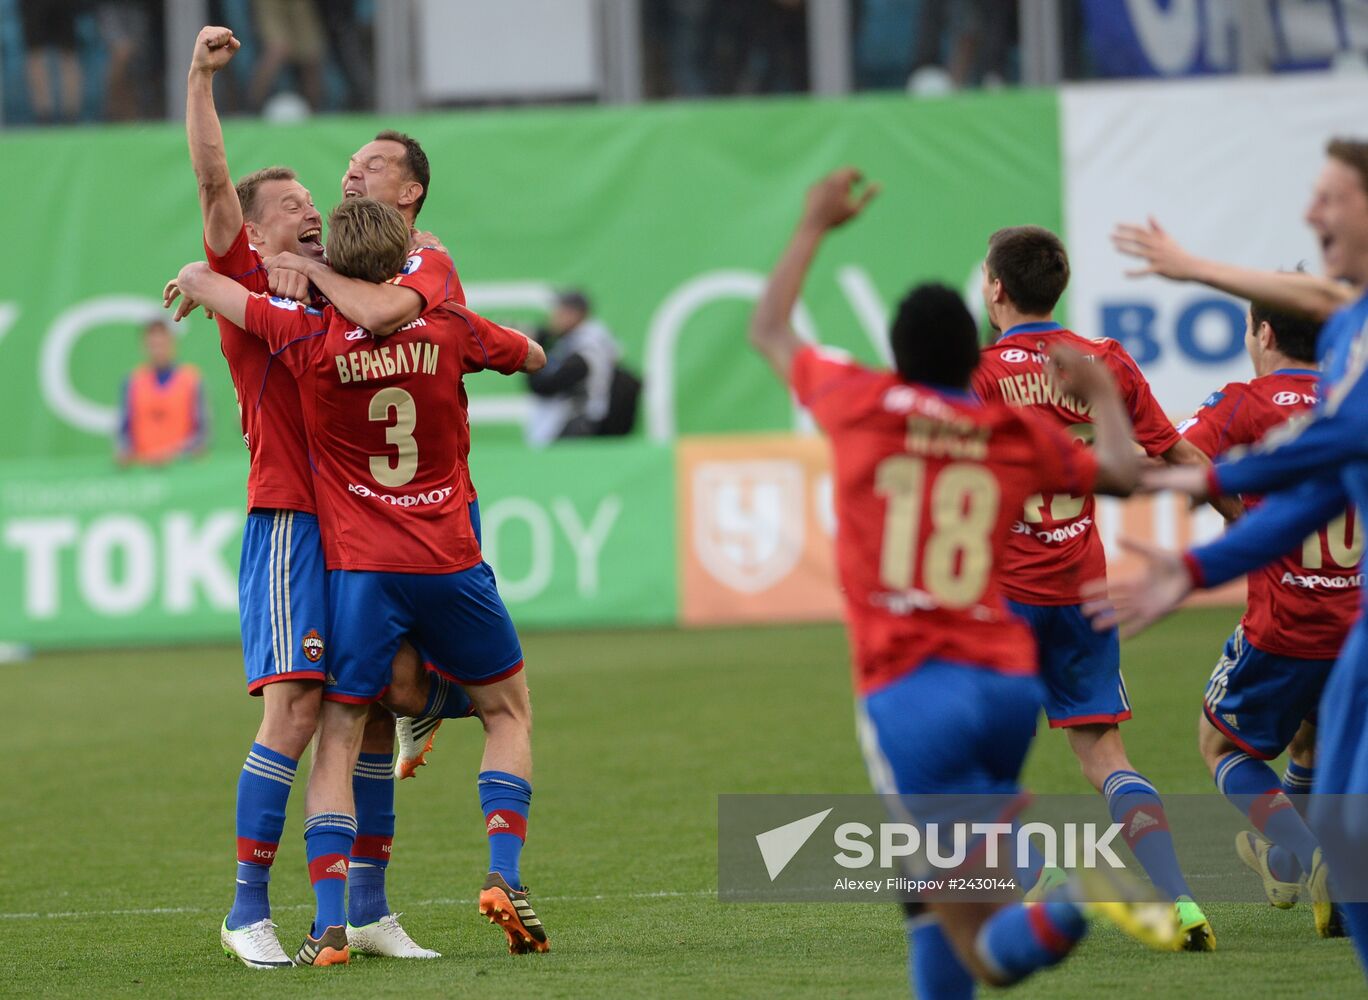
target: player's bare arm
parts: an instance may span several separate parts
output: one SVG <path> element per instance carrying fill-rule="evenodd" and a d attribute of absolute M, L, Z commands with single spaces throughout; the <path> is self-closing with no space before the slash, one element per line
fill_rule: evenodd
<path fill-rule="evenodd" d="M 879 190 L 878 184 L 862 187 L 863 175 L 855 168 L 843 168 L 822 179 L 809 190 L 805 207 L 797 229 L 773 270 L 751 320 L 750 341 L 782 379 L 787 381 L 792 362 L 802 344 L 790 324 L 790 317 L 815 254 L 826 234 L 857 217 Z"/>
<path fill-rule="evenodd" d="M 298 282 L 312 283 L 342 314 L 376 336 L 387 336 L 420 316 L 425 306 L 423 296 L 411 289 L 387 283 L 377 284 L 336 274 L 327 264 L 290 253 L 280 253 L 264 260 L 270 279 L 272 292 L 286 297 L 301 298 Z"/>
<path fill-rule="evenodd" d="M 535 340 L 522 334 L 528 341 L 528 353 L 520 371 L 526 374 L 531 374 L 539 371 L 545 367 L 546 357 L 543 347 Z"/>
<path fill-rule="evenodd" d="M 1069 393 L 1087 402 L 1092 409 L 1094 429 L 1093 450 L 1098 462 L 1098 471 L 1094 492 L 1126 497 L 1134 491 L 1140 480 L 1140 459 L 1133 445 L 1133 432 L 1129 417 L 1115 382 L 1107 368 L 1076 351 L 1056 346 L 1049 351 L 1050 376 Z"/>
<path fill-rule="evenodd" d="M 1160 457 L 1169 466 L 1188 465 L 1204 468 L 1211 464 L 1210 458 L 1200 449 L 1185 439 L 1180 439 L 1176 444 L 1162 453 Z M 1234 521 L 1244 513 L 1243 503 L 1237 497 L 1210 497 L 1207 502 L 1227 521 Z"/>
<path fill-rule="evenodd" d="M 1123 637 L 1128 638 L 1137 634 L 1160 620 L 1177 608 L 1194 588 L 1194 583 L 1181 553 L 1123 538 L 1120 542 L 1123 549 L 1141 558 L 1143 567 L 1139 572 L 1123 579 L 1110 581 L 1100 580 L 1085 586 L 1083 609 L 1097 632 L 1119 626 Z"/>
<path fill-rule="evenodd" d="M 172 319 L 173 323 L 178 323 L 187 316 L 200 307 L 199 303 L 187 296 L 183 296 L 177 278 L 172 278 L 163 288 L 163 307 L 169 309 L 175 304 L 175 309 Z M 206 318 L 213 319 L 215 315 L 213 311 L 205 309 Z"/>
<path fill-rule="evenodd" d="M 1356 298 L 1356 292 L 1351 286 L 1323 277 L 1302 272 L 1283 272 L 1259 270 L 1202 258 L 1189 252 L 1151 217 L 1147 225 L 1118 224 L 1113 231 L 1111 240 L 1118 251 L 1143 261 L 1145 266 L 1126 272 L 1129 277 L 1156 275 L 1176 281 L 1197 282 L 1238 297 L 1266 303 L 1273 308 L 1323 320 Z"/>
<path fill-rule="evenodd" d="M 245 328 L 245 320 L 250 293 L 233 279 L 213 272 L 207 263 L 198 260 L 183 267 L 176 280 L 182 293 L 224 317 L 237 326 Z"/>
<path fill-rule="evenodd" d="M 196 40 L 187 83 L 186 129 L 192 167 L 196 176 L 207 245 L 216 253 L 226 253 L 239 233 L 243 223 L 242 211 L 229 170 L 222 131 L 213 99 L 213 76 L 227 65 L 241 44 L 229 28 L 210 26 L 202 29 Z"/>

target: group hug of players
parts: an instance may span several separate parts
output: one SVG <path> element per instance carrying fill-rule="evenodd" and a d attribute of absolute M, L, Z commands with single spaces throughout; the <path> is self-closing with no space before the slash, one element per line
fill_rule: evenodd
<path fill-rule="evenodd" d="M 1015 796 L 1040 707 L 1071 747 L 1155 889 L 1039 866 L 1025 872 L 1024 902 L 908 903 L 909 977 L 916 996 L 972 997 L 976 982 L 1006 986 L 1066 959 L 1098 915 L 1157 950 L 1215 951 L 1216 935 L 1183 876 L 1160 795 L 1129 760 L 1117 726 L 1132 714 L 1120 673 L 1118 625 L 1134 632 L 1174 609 L 1190 591 L 1248 575 L 1248 606 L 1208 682 L 1200 714 L 1199 748 L 1221 793 L 1250 820 L 1234 847 L 1280 909 L 1308 895 L 1318 935 L 1349 936 L 1368 967 L 1368 807 L 1368 704 L 1368 626 L 1358 614 L 1362 539 L 1353 511 L 1368 500 L 1368 155 L 1368 142 L 1332 141 L 1306 217 L 1321 246 L 1326 276 L 1249 270 L 1192 257 L 1155 223 L 1116 228 L 1117 249 L 1145 259 L 1144 273 L 1200 281 L 1250 300 L 1245 341 L 1256 377 L 1219 388 L 1178 428 L 1164 417 L 1136 363 L 1116 341 L 1084 339 L 1052 319 L 1070 275 L 1066 250 L 1055 234 L 1032 225 L 1001 230 L 988 237 L 981 294 L 997 339 L 981 350 L 975 321 L 956 290 L 919 284 L 900 302 L 889 332 L 894 371 L 872 369 L 798 339 L 788 322 L 808 269 L 826 234 L 857 217 L 877 192 L 853 169 L 838 171 L 812 187 L 795 233 L 770 277 L 751 324 L 751 341 L 831 440 L 837 516 L 837 561 L 851 643 L 861 742 L 873 784 L 923 821 L 935 820 L 937 796 Z M 1173 489 L 1210 502 L 1233 524 L 1218 540 L 1180 553 L 1134 544 L 1146 568 L 1137 579 L 1107 582 L 1103 547 L 1094 522 L 1094 494 L 1127 495 L 1137 490 Z M 1290 762 L 1282 779 L 1267 764 L 1287 750 Z"/>
<path fill-rule="evenodd" d="M 165 291 L 179 318 L 200 305 L 215 315 L 249 450 L 248 507 L 240 570 L 240 608 L 248 691 L 262 698 L 263 718 L 239 777 L 236 809 L 237 869 L 235 901 L 220 930 L 224 952 L 257 969 L 348 963 L 352 951 L 404 958 L 438 958 L 412 940 L 389 907 L 384 884 L 395 831 L 394 782 L 421 764 L 441 719 L 478 716 L 486 736 L 477 782 L 491 859 L 478 901 L 478 912 L 505 932 L 511 953 L 547 951 L 547 934 L 527 898 L 519 867 L 531 798 L 530 709 L 519 640 L 481 553 L 478 502 L 468 471 L 469 431 L 462 375 L 480 371 L 535 371 L 546 362 L 541 346 L 468 310 L 453 262 L 435 238 L 414 228 L 431 180 L 427 157 L 412 137 L 387 130 L 360 148 L 343 171 L 342 200 L 330 215 L 326 264 L 320 216 L 292 169 L 272 166 L 232 182 L 214 102 L 212 80 L 240 47 L 229 28 L 206 27 L 196 40 L 188 81 L 187 137 L 203 215 L 205 260 L 187 265 Z M 305 847 L 317 904 L 311 928 L 293 958 L 282 949 L 270 912 L 268 885 L 298 760 L 318 733 L 306 794 Z"/>

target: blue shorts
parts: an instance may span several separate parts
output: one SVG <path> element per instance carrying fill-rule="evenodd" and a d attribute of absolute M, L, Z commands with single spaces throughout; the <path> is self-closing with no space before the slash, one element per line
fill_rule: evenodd
<path fill-rule="evenodd" d="M 328 608 L 324 557 L 318 521 L 313 514 L 287 510 L 255 510 L 247 515 L 243 536 L 239 574 L 239 607 L 245 671 L 249 694 L 260 694 L 262 686 L 280 680 L 324 680 L 326 675 L 325 637 L 328 633 Z"/>
<path fill-rule="evenodd" d="M 1303 720 L 1313 715 L 1334 664 L 1333 660 L 1303 659 L 1277 655 L 1260 650 L 1247 642 L 1241 625 L 1230 637 L 1208 683 L 1204 697 L 1204 713 L 1210 723 L 1244 752 L 1261 760 L 1271 760 L 1279 756 L 1289 744 Z"/>
<path fill-rule="evenodd" d="M 460 572 L 434 575 L 334 570 L 327 574 L 332 605 L 329 674 L 323 697 L 337 702 L 366 703 L 378 700 L 390 685 L 392 661 L 402 639 L 408 638 L 432 668 L 462 685 L 491 684 L 517 673 L 523 667 L 523 656 L 515 628 L 497 591 L 492 569 L 483 562 Z"/>
<path fill-rule="evenodd" d="M 857 710 L 861 743 L 872 784 L 880 794 L 918 797 L 968 795 L 1015 796 L 1019 791 L 1019 775 L 1035 731 L 1041 692 L 1037 677 L 1005 675 L 979 667 L 942 660 L 928 660 L 911 673 L 860 700 Z M 915 809 L 920 819 L 935 819 L 937 807 Z"/>
<path fill-rule="evenodd" d="M 1043 705 L 1051 728 L 1063 728 L 1093 724 L 1114 724 L 1131 718 L 1131 710 L 1120 668 L 1119 634 L 1115 628 L 1100 633 L 1095 631 L 1079 605 L 1047 606 L 1023 604 L 1008 599 L 1009 608 L 1028 623 L 1036 639 L 1044 692 Z"/>

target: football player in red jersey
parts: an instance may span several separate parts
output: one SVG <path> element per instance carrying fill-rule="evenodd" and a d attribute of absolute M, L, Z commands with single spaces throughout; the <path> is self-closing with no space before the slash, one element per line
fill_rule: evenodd
<path fill-rule="evenodd" d="M 801 342 L 788 323 L 811 261 L 826 233 L 858 216 L 874 193 L 872 186 L 857 196 L 858 172 L 846 168 L 812 188 L 797 231 L 773 272 L 751 323 L 751 341 L 831 439 L 839 542 L 836 559 L 849 627 L 862 742 L 872 779 L 880 792 L 905 796 L 1018 795 L 1020 769 L 1033 734 L 1040 699 L 1035 644 L 1003 598 L 1002 562 L 1019 508 L 1036 492 L 1128 494 L 1139 474 L 1125 412 L 1107 368 L 1083 363 L 1075 352 L 1057 351 L 1054 384 L 1087 405 L 1097 430 L 1093 452 L 1033 413 L 975 399 L 968 387 L 979 356 L 975 324 L 957 293 L 941 285 L 919 285 L 902 302 L 889 334 L 896 371 L 874 370 Z M 970 996 L 973 980 L 1004 986 L 1063 959 L 1086 931 L 1087 921 L 1070 885 L 1051 893 L 1039 907 L 991 902 L 934 903 L 908 923 L 912 984 L 918 996 Z M 1127 930 L 1161 948 L 1177 940 L 1168 905 L 1131 903 L 1105 909 Z"/>
<path fill-rule="evenodd" d="M 410 226 L 410 252 L 401 272 L 388 282 L 380 284 L 352 279 L 305 255 L 285 253 L 266 260 L 274 294 L 297 299 L 305 297 L 312 283 L 345 315 L 376 336 L 385 336 L 444 301 L 466 305 L 465 293 L 450 255 L 431 233 L 416 231 L 416 221 L 430 189 L 431 171 L 427 155 L 416 138 L 394 130 L 383 130 L 351 156 L 341 182 L 342 198 L 369 197 L 395 208 Z M 424 763 L 442 716 L 415 712 L 396 721 L 400 748 L 395 770 L 400 778 L 412 777 Z M 386 718 L 373 713 L 363 753 L 379 752 L 393 740 L 385 729 Z M 465 488 L 477 537 L 480 524 L 477 496 L 467 465 Z M 455 431 L 467 460 L 470 447 L 469 423 L 462 423 Z"/>
<path fill-rule="evenodd" d="M 1317 842 L 1288 795 L 1309 793 L 1314 767 L 1314 726 L 1309 721 L 1357 612 L 1361 529 L 1351 510 L 1280 559 L 1247 575 L 1247 609 L 1210 677 L 1199 722 L 1199 748 L 1221 792 L 1254 823 L 1260 837 L 1243 830 L 1236 839 L 1239 856 L 1261 879 L 1270 904 L 1284 909 L 1294 905 L 1305 872 L 1318 934 L 1334 937 L 1341 933 L 1329 897 L 1328 877 Z M 1211 395 L 1177 430 L 1213 460 L 1235 447 L 1255 444 L 1272 430 L 1316 405 L 1320 375 L 1315 361 L 1319 321 L 1296 317 L 1253 303 L 1249 309 L 1245 342 L 1257 377 L 1248 382 L 1230 383 Z M 1287 772 L 1282 783 L 1267 764 L 1290 746 Z M 1260 496 L 1241 496 L 1245 509 L 1257 507 Z"/>
<path fill-rule="evenodd" d="M 1153 785 L 1132 767 L 1117 725 L 1132 715 L 1120 668 L 1119 638 L 1115 629 L 1099 634 L 1082 613 L 1082 586 L 1106 575 L 1105 555 L 1095 522 L 1095 500 L 1086 490 L 1078 493 L 1043 493 L 1030 497 L 1016 520 L 1003 569 L 1004 591 L 1013 609 L 1029 622 L 1039 648 L 1046 714 L 1052 728 L 1064 728 L 1085 776 L 1103 796 L 1127 843 L 1155 885 L 1175 900 L 1175 912 L 1188 950 L 1214 950 L 1215 936 L 1180 870 L 1162 801 Z M 1138 366 L 1116 341 L 1084 339 L 1053 321 L 1053 311 L 1069 280 L 1068 256 L 1058 236 L 1038 226 L 1004 228 L 991 236 L 983 271 L 982 295 L 998 339 L 986 349 L 972 385 L 981 398 L 1037 413 L 1061 429 L 1086 440 L 1094 430 L 1090 404 L 1059 390 L 1045 372 L 1046 352 L 1053 346 L 1065 345 L 1106 366 L 1117 382 L 1138 441 L 1148 454 L 1173 462 L 1207 462 L 1202 453 L 1179 436 L 1159 406 Z"/>
<path fill-rule="evenodd" d="M 220 931 L 224 949 L 255 969 L 290 966 L 271 924 L 267 887 L 298 759 L 315 731 L 329 656 L 326 585 L 308 447 L 295 379 L 258 339 L 221 315 L 218 319 L 221 344 L 235 388 L 250 465 L 239 591 L 248 689 L 263 698 L 263 720 L 239 778 L 237 816 L 238 865 L 235 901 Z M 262 257 L 288 252 L 311 261 L 322 257 L 321 220 L 308 191 L 288 167 L 265 168 L 232 183 L 212 91 L 213 75 L 229 63 L 240 44 L 228 28 L 209 26 L 197 36 L 187 86 L 187 140 L 201 200 L 206 255 L 212 268 L 253 292 L 269 288 Z M 362 761 L 356 779 L 367 827 L 357 839 L 358 865 L 373 883 L 353 896 L 357 948 L 395 957 L 438 957 L 414 943 L 390 913 L 384 892 L 384 872 L 394 831 L 392 779 L 374 756 Z M 401 711 L 421 712 L 431 693 L 448 689 L 428 680 L 412 647 L 406 646 L 395 660 L 396 686 L 386 694 L 386 704 Z M 469 703 L 460 692 L 449 692 L 453 716 L 468 713 Z M 392 776 L 393 738 L 389 735 L 383 757 Z M 391 733 L 394 716 L 377 709 Z M 166 294 L 172 300 L 179 291 L 173 281 Z M 187 298 L 177 316 L 193 306 Z"/>
<path fill-rule="evenodd" d="M 474 532 L 465 491 L 464 452 L 450 429 L 465 419 L 459 386 L 463 374 L 489 368 L 508 374 L 538 369 L 545 359 L 541 349 L 523 336 L 446 301 L 381 341 L 330 306 L 320 311 L 288 299 L 253 295 L 196 263 L 179 275 L 186 293 L 262 338 L 297 378 L 317 469 L 335 648 L 325 689 L 320 740 L 309 787 L 306 841 L 317 903 L 314 926 L 295 959 L 301 965 L 347 960 L 342 901 L 354 828 L 350 777 L 357 760 L 367 708 L 382 696 L 391 679 L 390 663 L 405 635 L 430 654 L 438 671 L 466 689 L 486 729 L 486 749 L 478 784 L 490 842 L 491 869 L 480 894 L 479 911 L 505 930 L 511 952 L 547 951 L 547 937 L 521 886 L 519 863 L 531 794 L 530 714 L 520 646 Z M 347 199 L 329 215 L 329 255 L 338 273 L 368 281 L 385 281 L 400 271 L 407 255 L 409 228 L 397 211 L 370 198 Z"/>

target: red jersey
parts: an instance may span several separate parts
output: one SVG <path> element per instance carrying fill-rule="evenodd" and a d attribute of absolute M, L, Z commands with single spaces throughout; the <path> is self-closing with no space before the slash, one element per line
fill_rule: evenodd
<path fill-rule="evenodd" d="M 275 357 L 292 371 L 299 384 L 303 411 L 317 466 L 317 486 L 327 568 L 429 574 L 456 572 L 476 564 L 482 556 L 469 517 L 464 455 L 452 428 L 466 423 L 459 388 L 463 374 L 489 369 L 508 374 L 521 370 L 528 352 L 528 339 L 447 301 L 388 337 L 377 339 L 330 307 L 314 310 L 291 300 L 255 295 L 248 300 L 246 328 L 267 341 Z"/>
<path fill-rule="evenodd" d="M 1246 639 L 1259 650 L 1283 656 L 1308 659 L 1335 659 L 1357 614 L 1359 575 L 1357 565 L 1363 549 L 1361 531 L 1353 509 L 1274 562 L 1247 575 L 1247 608 L 1242 620 Z M 1206 399 L 1193 417 L 1178 426 L 1184 437 L 1213 459 L 1233 447 L 1253 444 L 1297 414 L 1312 408 L 1318 399 L 1319 372 L 1287 368 L 1245 383 L 1230 383 Z M 1262 498 L 1249 494 L 1240 496 L 1247 509 L 1255 508 Z"/>
<path fill-rule="evenodd" d="M 423 246 L 412 251 L 401 273 L 389 281 L 394 284 L 414 290 L 422 297 L 424 312 L 448 300 L 462 306 L 466 305 L 466 297 L 453 261 L 448 254 L 433 246 Z M 470 501 L 476 499 L 476 492 L 469 474 L 468 459 L 470 448 L 469 424 L 466 419 L 455 430 L 461 451 L 464 485 Z M 468 399 L 463 381 L 459 389 L 462 414 L 468 413 Z"/>
<path fill-rule="evenodd" d="M 307 441 L 295 377 L 281 364 L 273 364 L 271 352 L 263 341 L 218 315 L 221 346 L 235 390 L 244 442 L 249 452 L 247 508 L 277 508 L 315 513 L 316 507 Z M 252 292 L 262 293 L 268 290 L 268 277 L 259 252 L 249 244 L 245 226 L 223 256 L 217 255 L 205 244 L 206 259 L 213 271 L 231 278 Z"/>
<path fill-rule="evenodd" d="M 984 350 L 971 385 L 982 399 L 1030 410 L 1083 441 L 1092 440 L 1092 420 L 1089 405 L 1056 389 L 1045 371 L 1046 347 L 1056 344 L 1068 347 L 1104 362 L 1116 381 L 1139 443 L 1151 457 L 1165 452 L 1177 443 L 1180 437 L 1159 406 L 1138 366 L 1120 344 L 1112 340 L 1089 340 L 1052 323 L 1030 323 L 1015 327 Z M 1095 500 L 1087 491 L 1045 492 L 1029 497 L 1013 528 L 1011 543 L 1003 563 L 1003 588 L 1008 598 L 1038 607 L 1080 604 L 1082 584 L 1106 575 L 1105 553 L 1095 523 Z"/>
<path fill-rule="evenodd" d="M 1026 623 L 1009 612 L 1002 598 L 1001 561 L 1021 505 L 1035 491 L 1088 493 L 1098 473 L 1094 455 L 1045 421 L 1000 405 L 904 381 L 891 372 L 871 370 L 807 346 L 796 356 L 790 378 L 796 394 L 832 442 L 837 526 L 837 562 L 852 644 L 856 688 L 864 695 L 912 671 L 928 658 L 941 658 L 1011 674 L 1033 674 L 1037 668 L 1036 648 Z"/>

